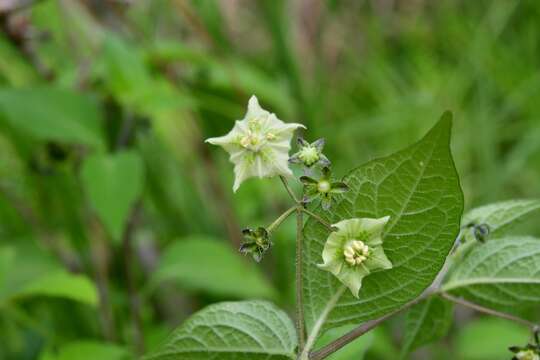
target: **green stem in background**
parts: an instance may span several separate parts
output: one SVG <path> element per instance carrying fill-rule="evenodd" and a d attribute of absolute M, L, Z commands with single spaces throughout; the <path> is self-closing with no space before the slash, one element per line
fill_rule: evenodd
<path fill-rule="evenodd" d="M 299 353 L 304 348 L 305 340 L 305 332 L 303 308 L 303 296 L 302 291 L 303 287 L 302 276 L 303 265 L 302 257 L 303 235 L 303 205 L 297 205 L 297 228 L 296 251 L 296 312 L 297 316 L 296 320 L 299 339 Z"/>
<path fill-rule="evenodd" d="M 141 315 L 141 299 L 137 291 L 133 269 L 135 263 L 133 245 L 133 234 L 138 222 L 139 215 L 142 209 L 141 201 L 139 200 L 133 208 L 125 230 L 123 236 L 124 267 L 129 299 L 130 311 L 133 333 L 133 340 L 136 351 L 138 355 L 142 355 L 145 351 L 144 344 L 144 337 L 142 320 Z"/>
<path fill-rule="evenodd" d="M 287 210 L 266 228 L 268 234 L 271 234 L 275 229 L 279 227 L 284 220 L 285 220 L 293 213 L 297 210 L 297 206 L 293 206 Z"/>
<path fill-rule="evenodd" d="M 462 306 L 467 307 L 476 311 L 497 317 L 512 321 L 521 324 L 530 328 L 534 330 L 540 325 L 512 315 L 507 313 L 500 312 L 492 309 L 487 308 L 460 298 L 451 295 L 445 292 L 438 294 L 443 298 L 447 300 Z"/>
<path fill-rule="evenodd" d="M 302 211 L 309 215 L 309 216 L 313 218 L 326 227 L 327 227 L 327 229 L 331 231 L 335 231 L 336 229 L 336 228 L 326 221 L 316 214 L 309 210 L 304 207 L 302 207 Z"/>

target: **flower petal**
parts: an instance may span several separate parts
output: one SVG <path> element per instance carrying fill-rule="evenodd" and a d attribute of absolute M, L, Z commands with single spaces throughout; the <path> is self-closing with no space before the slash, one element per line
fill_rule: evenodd
<path fill-rule="evenodd" d="M 260 107 L 257 97 L 254 95 L 252 95 L 248 102 L 248 107 L 246 115 L 245 114 L 245 119 L 252 119 L 256 118 L 265 117 L 269 115 L 270 113 Z"/>
<path fill-rule="evenodd" d="M 325 264 L 337 259 L 341 260 L 341 253 L 342 253 L 345 240 L 341 235 L 336 232 L 331 232 L 324 246 L 322 254 L 323 261 Z"/>
<path fill-rule="evenodd" d="M 372 270 L 382 269 L 386 270 L 387 269 L 391 269 L 393 266 L 391 262 L 388 258 L 384 252 L 383 248 L 380 246 L 375 246 L 377 247 L 372 247 L 370 253 L 365 262 L 366 266 L 367 267 Z"/>
<path fill-rule="evenodd" d="M 381 237 L 385 226 L 388 222 L 390 218 L 388 215 L 384 217 L 375 219 L 367 218 L 363 218 L 361 226 L 364 230 L 368 232 L 369 236 L 368 241 L 372 240 L 376 240 L 376 239 Z"/>
<path fill-rule="evenodd" d="M 317 264 L 317 267 L 323 270 L 330 272 L 336 276 L 339 274 L 341 270 L 344 265 L 342 261 L 337 259 L 333 259 L 329 261 L 322 264 Z"/>
<path fill-rule="evenodd" d="M 341 272 L 336 276 L 340 281 L 349 288 L 353 296 L 357 298 L 359 297 L 359 292 L 362 286 L 362 281 L 365 276 L 369 275 L 369 270 L 361 266 L 357 267 L 343 266 Z"/>

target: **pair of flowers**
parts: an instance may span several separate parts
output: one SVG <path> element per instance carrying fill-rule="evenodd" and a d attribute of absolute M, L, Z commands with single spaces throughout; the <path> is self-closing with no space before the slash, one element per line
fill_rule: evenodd
<path fill-rule="evenodd" d="M 334 195 L 346 192 L 349 188 L 345 183 L 331 180 L 330 162 L 322 152 L 325 140 L 320 139 L 311 144 L 299 138 L 299 151 L 289 158 L 290 143 L 296 129 L 306 127 L 296 123 L 285 123 L 277 118 L 276 115 L 261 108 L 256 97 L 252 96 L 248 104 L 248 109 L 244 119 L 236 121 L 232 130 L 224 136 L 207 139 L 209 143 L 223 147 L 230 154 L 230 160 L 234 165 L 235 179 L 232 190 L 236 192 L 242 182 L 251 177 L 263 178 L 277 176 L 289 177 L 293 175 L 288 163 L 302 164 L 307 169 L 317 166 L 322 167 L 322 175 L 318 180 L 306 175 L 299 177 L 304 186 L 304 204 L 320 198 L 322 207 L 328 211 L 332 203 Z M 383 248 L 382 231 L 390 217 L 384 217 L 379 219 L 359 218 L 343 220 L 334 225 L 337 230 L 330 233 L 324 247 L 322 254 L 323 263 L 317 266 L 322 269 L 330 272 L 351 290 L 352 294 L 357 297 L 364 277 L 375 271 L 393 268 L 392 264 L 385 254 Z M 241 251 L 252 254 L 256 261 L 260 261 L 264 253 L 271 245 L 268 232 L 262 227 L 256 230 L 244 229 L 244 235 L 247 241 L 241 246 Z"/>

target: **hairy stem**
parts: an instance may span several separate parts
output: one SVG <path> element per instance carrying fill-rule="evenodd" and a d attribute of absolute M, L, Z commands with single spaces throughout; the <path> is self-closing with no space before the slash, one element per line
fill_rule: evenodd
<path fill-rule="evenodd" d="M 287 219 L 290 215 L 296 211 L 297 211 L 297 206 L 293 206 L 287 210 L 282 214 L 273 222 L 267 227 L 267 232 L 270 234 L 277 228 L 280 226 L 283 221 Z"/>
<path fill-rule="evenodd" d="M 296 251 L 296 315 L 297 313 L 296 321 L 299 340 L 299 353 L 304 348 L 305 340 L 305 329 L 303 309 L 303 296 L 302 292 L 303 286 L 302 277 L 303 263 L 302 259 L 303 233 L 303 205 L 298 205 L 296 210 L 297 212 L 297 228 Z"/>
<path fill-rule="evenodd" d="M 455 303 L 462 306 L 467 307 L 476 311 L 487 314 L 497 317 L 509 320 L 523 325 L 529 327 L 534 330 L 536 328 L 540 325 L 512 315 L 510 314 L 501 312 L 491 309 L 485 307 L 451 295 L 445 292 L 438 294 L 443 298 L 447 300 Z"/>
<path fill-rule="evenodd" d="M 289 195 L 293 200 L 296 204 L 299 204 L 300 202 L 290 187 L 287 180 L 284 176 L 280 175 L 280 179 L 282 182 Z"/>
<path fill-rule="evenodd" d="M 313 212 L 309 210 L 304 207 L 302 207 L 302 211 L 309 215 L 309 216 L 313 218 L 326 227 L 331 231 L 335 231 L 336 229 L 336 228 L 319 216 Z"/>

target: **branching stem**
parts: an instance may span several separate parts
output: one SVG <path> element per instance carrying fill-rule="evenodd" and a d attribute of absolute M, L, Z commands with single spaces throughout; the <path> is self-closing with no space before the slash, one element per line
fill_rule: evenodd
<path fill-rule="evenodd" d="M 287 180 L 284 176 L 280 175 L 280 179 L 282 182 L 289 195 L 296 204 L 300 204 L 300 202 L 290 187 Z"/>
<path fill-rule="evenodd" d="M 293 213 L 297 210 L 297 206 L 293 206 L 287 210 L 282 214 L 273 222 L 266 228 L 267 232 L 270 234 L 277 228 L 281 225 L 281 223 L 285 220 Z"/>
<path fill-rule="evenodd" d="M 302 211 L 304 212 L 313 218 L 326 227 L 331 231 L 335 231 L 336 229 L 336 228 L 319 216 L 313 212 L 309 210 L 304 207 L 302 207 Z"/>
<path fill-rule="evenodd" d="M 507 313 L 500 312 L 492 309 L 487 308 L 472 302 L 456 297 L 445 292 L 441 292 L 439 295 L 443 298 L 447 300 L 455 303 L 462 306 L 467 307 L 476 311 L 487 314 L 497 317 L 505 319 L 521 324 L 530 328 L 533 330 L 540 325 L 512 315 Z"/>

